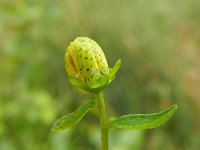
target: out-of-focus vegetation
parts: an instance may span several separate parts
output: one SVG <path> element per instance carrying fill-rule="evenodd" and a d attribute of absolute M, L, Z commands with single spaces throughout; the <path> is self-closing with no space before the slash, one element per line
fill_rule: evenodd
<path fill-rule="evenodd" d="M 76 89 L 68 83 L 64 65 L 64 54 L 69 42 L 78 36 L 87 36 L 95 40 L 103 49 L 111 67 L 118 58 L 122 58 L 122 66 L 114 82 L 105 91 L 106 106 L 109 116 L 117 116 L 128 113 L 149 113 L 159 111 L 172 104 L 178 104 L 179 108 L 175 115 L 168 123 L 156 129 L 140 131 L 134 130 L 112 130 L 110 136 L 110 150 L 197 150 L 200 146 L 200 55 L 200 15 L 199 0 L 125 0 L 121 1 L 111 0 L 61 0 L 55 1 L 27 0 L 0 0 L 0 7 L 0 150 L 95 150 L 100 148 L 100 133 L 98 113 L 95 109 L 90 113 L 75 127 L 59 133 L 50 133 L 50 128 L 55 119 L 75 109 L 92 95 Z"/>

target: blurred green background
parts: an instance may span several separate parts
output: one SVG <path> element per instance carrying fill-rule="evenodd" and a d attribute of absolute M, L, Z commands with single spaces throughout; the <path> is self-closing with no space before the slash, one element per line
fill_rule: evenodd
<path fill-rule="evenodd" d="M 78 36 L 87 36 L 95 40 L 103 49 L 107 58 L 109 65 L 113 66 L 118 58 L 122 58 L 122 66 L 115 79 L 105 90 L 106 105 L 108 116 L 117 116 L 130 113 L 147 113 L 158 112 L 173 104 L 177 104 L 179 107 L 173 118 L 164 125 L 158 128 L 150 130 L 110 130 L 110 150 L 198 150 L 200 146 L 200 9 L 199 0 L 125 0 L 121 1 L 113 0 L 50 0 L 46 1 L 40 0 L 0 0 L 0 7 L 0 150 L 100 150 L 100 130 L 97 110 L 90 111 L 77 126 L 59 133 L 51 133 L 50 129 L 53 123 L 57 118 L 70 112 L 77 108 L 86 100 L 93 97 L 92 95 L 72 87 L 67 80 L 64 64 L 64 53 L 68 44 Z"/>

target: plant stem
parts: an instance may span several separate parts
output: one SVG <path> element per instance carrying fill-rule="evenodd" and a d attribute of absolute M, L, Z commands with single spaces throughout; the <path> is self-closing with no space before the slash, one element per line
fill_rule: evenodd
<path fill-rule="evenodd" d="M 102 149 L 103 150 L 108 150 L 108 127 L 106 118 L 105 105 L 104 100 L 103 93 L 102 91 L 96 94 L 97 105 L 99 110 L 100 121 L 101 131 L 101 133 Z"/>

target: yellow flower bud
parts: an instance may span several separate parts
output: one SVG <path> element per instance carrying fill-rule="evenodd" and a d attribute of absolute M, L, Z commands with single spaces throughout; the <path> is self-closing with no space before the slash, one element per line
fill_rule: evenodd
<path fill-rule="evenodd" d="M 78 79 L 86 83 L 87 86 L 90 87 L 96 83 L 102 76 L 110 74 L 109 73 L 109 69 L 106 58 L 100 46 L 94 41 L 93 40 L 86 37 L 78 37 L 72 42 L 71 42 L 69 47 L 67 48 L 65 56 L 66 69 L 69 76 L 73 76 Z"/>

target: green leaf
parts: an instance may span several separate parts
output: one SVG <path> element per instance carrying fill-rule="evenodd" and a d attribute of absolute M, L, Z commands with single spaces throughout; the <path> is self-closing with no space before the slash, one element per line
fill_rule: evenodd
<path fill-rule="evenodd" d="M 157 127 L 163 124 L 170 119 L 175 112 L 177 108 L 177 105 L 174 105 L 170 107 L 163 111 L 158 113 L 148 114 L 134 114 L 126 115 L 119 117 L 115 118 L 111 118 L 109 121 L 109 127 L 124 128 L 141 129 L 148 129 Z"/>
<path fill-rule="evenodd" d="M 63 130 L 67 128 L 69 128 L 73 126 L 79 122 L 85 115 L 89 110 L 96 106 L 96 102 L 94 101 L 91 101 L 87 102 L 81 106 L 73 112 L 67 115 L 62 117 L 59 119 L 54 123 L 52 128 L 51 129 L 52 132 L 55 132 Z"/>
<path fill-rule="evenodd" d="M 114 67 L 111 69 L 110 74 L 110 81 L 108 82 L 111 82 L 115 77 L 115 75 L 119 69 L 121 65 L 121 59 L 119 59 L 116 63 Z"/>

